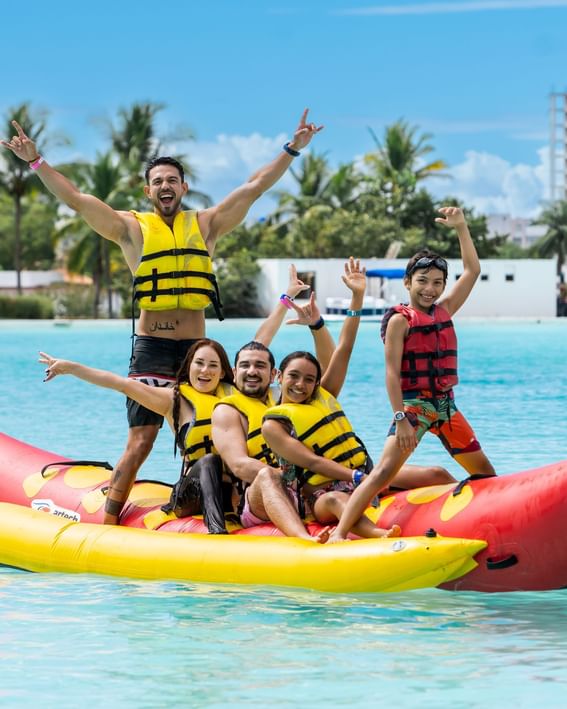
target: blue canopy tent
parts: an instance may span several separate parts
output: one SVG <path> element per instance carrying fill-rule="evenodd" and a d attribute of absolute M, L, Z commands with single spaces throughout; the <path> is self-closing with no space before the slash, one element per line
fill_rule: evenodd
<path fill-rule="evenodd" d="M 367 277 L 376 277 L 392 279 L 402 279 L 405 275 L 405 269 L 398 269 L 379 268 L 375 269 L 371 269 L 366 272 Z"/>

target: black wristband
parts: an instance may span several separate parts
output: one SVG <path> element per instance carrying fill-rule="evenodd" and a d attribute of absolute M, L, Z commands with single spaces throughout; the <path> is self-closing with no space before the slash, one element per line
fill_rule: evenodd
<path fill-rule="evenodd" d="M 322 316 L 317 320 L 317 322 L 312 325 L 309 325 L 309 328 L 313 331 L 315 331 L 321 329 L 325 324 L 325 322 Z"/>
<path fill-rule="evenodd" d="M 290 147 L 290 146 L 289 142 L 288 142 L 284 144 L 282 149 L 292 157 L 296 157 L 300 156 L 300 152 Z"/>

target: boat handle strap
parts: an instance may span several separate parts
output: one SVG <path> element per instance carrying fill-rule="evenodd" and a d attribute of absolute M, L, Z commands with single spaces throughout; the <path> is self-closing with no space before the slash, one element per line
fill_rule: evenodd
<path fill-rule="evenodd" d="M 72 466 L 84 466 L 101 467 L 108 470 L 113 470 L 113 467 L 107 462 L 96 461 L 82 460 L 72 460 L 70 461 L 66 461 L 52 462 L 46 465 L 41 469 L 40 473 L 42 477 L 45 477 L 45 473 L 50 467 L 61 466 L 71 467 Z"/>
<path fill-rule="evenodd" d="M 488 570 L 496 570 L 508 568 L 518 563 L 518 557 L 514 554 L 512 554 L 499 560 L 487 559 L 486 564 Z"/>

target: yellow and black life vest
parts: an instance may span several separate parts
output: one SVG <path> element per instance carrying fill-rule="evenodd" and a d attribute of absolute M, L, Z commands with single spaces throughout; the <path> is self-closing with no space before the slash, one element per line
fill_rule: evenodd
<path fill-rule="evenodd" d="M 212 266 L 212 262 L 201 234 L 196 211 L 180 211 L 174 218 L 173 228 L 169 227 L 157 213 L 141 213 L 132 211 L 139 223 L 143 238 L 143 251 L 140 263 L 134 275 L 133 286 L 133 299 L 138 300 L 141 309 L 151 311 L 182 309 L 191 310 L 204 310 L 211 302 L 219 320 L 223 319 L 219 292 Z"/>
<path fill-rule="evenodd" d="M 267 403 L 259 399 L 248 396 L 236 390 L 234 393 L 224 398 L 216 404 L 227 404 L 237 409 L 248 420 L 247 451 L 249 456 L 258 460 L 263 460 L 269 465 L 277 465 L 276 459 L 263 437 L 261 431 L 262 420 L 266 412 L 274 403 L 270 393 Z"/>
<path fill-rule="evenodd" d="M 179 443 L 184 453 L 186 462 L 189 466 L 207 453 L 217 453 L 212 441 L 211 428 L 211 420 L 212 412 L 220 398 L 214 394 L 207 394 L 196 391 L 188 382 L 179 386 L 180 395 L 189 402 L 194 410 L 195 417 L 192 425 L 181 427 L 182 439 Z"/>
<path fill-rule="evenodd" d="M 295 432 L 295 437 L 315 453 L 351 469 L 363 468 L 367 463 L 368 455 L 364 445 L 356 436 L 349 421 L 336 398 L 322 387 L 318 387 L 317 393 L 310 402 L 301 404 L 293 403 L 280 404 L 271 408 L 265 413 L 264 420 L 271 419 L 286 421 L 292 426 Z M 319 474 L 308 477 L 307 482 L 313 485 L 319 485 L 332 480 Z"/>

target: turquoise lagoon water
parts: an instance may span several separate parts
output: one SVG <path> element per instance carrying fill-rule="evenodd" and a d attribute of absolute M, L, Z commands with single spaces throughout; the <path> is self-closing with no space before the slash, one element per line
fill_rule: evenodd
<path fill-rule="evenodd" d="M 0 578 L 0 706 L 89 706 L 158 707 L 173 704 L 200 707 L 281 705 L 435 707 L 566 707 L 567 701 L 567 591 L 506 594 L 451 593 L 434 589 L 376 596 L 336 596 L 289 590 L 145 582 L 89 576 L 37 575 L 2 568 Z M 567 350 L 567 321 L 462 321 L 458 323 L 461 375 L 457 403 L 471 421 L 497 472 L 504 474 L 567 459 L 565 415 L 567 400 L 564 363 Z M 73 322 L 70 327 L 56 327 L 52 322 L 22 323 L 0 322 L 0 431 L 63 455 L 117 461 L 127 435 L 122 397 L 66 377 L 44 384 L 36 352 L 40 351 L 125 373 L 129 354 L 129 324 Z M 355 427 L 375 455 L 379 453 L 390 415 L 383 384 L 383 355 L 377 325 L 362 324 L 349 373 L 341 399 Z M 164 429 L 142 475 L 174 481 L 179 464 L 172 459 L 171 435 Z M 222 340 L 231 354 L 255 333 L 256 321 L 236 321 L 209 325 L 209 334 Z M 433 436 L 420 444 L 415 461 L 444 464 L 456 475 L 463 477 Z M 287 326 L 274 343 L 276 358 L 309 344 L 309 335 L 302 329 Z"/>

